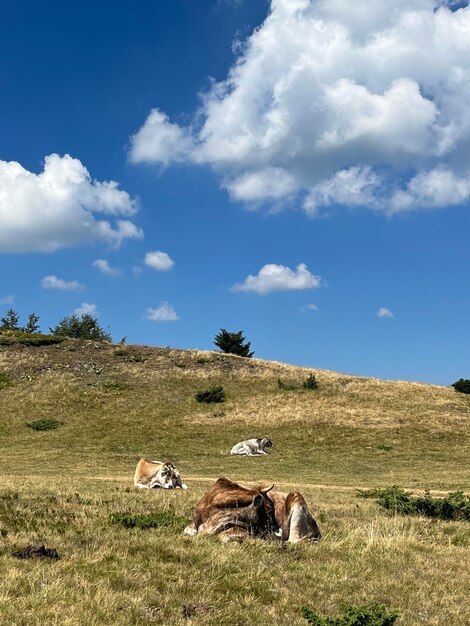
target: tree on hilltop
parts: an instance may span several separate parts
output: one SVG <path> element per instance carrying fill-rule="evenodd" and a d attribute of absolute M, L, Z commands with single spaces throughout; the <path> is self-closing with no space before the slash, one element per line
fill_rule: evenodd
<path fill-rule="evenodd" d="M 8 330 L 17 331 L 21 330 L 19 326 L 19 314 L 15 312 L 11 307 L 7 312 L 5 316 L 1 318 L 0 322 L 0 326 L 2 330 Z"/>
<path fill-rule="evenodd" d="M 55 328 L 50 328 L 50 332 L 55 335 L 78 339 L 88 339 L 98 341 L 111 341 L 111 334 L 107 332 L 99 325 L 98 320 L 88 313 L 85 313 L 80 316 L 73 314 L 62 319 Z"/>
<path fill-rule="evenodd" d="M 29 333 L 37 333 L 40 327 L 38 321 L 39 323 L 39 316 L 34 313 L 30 313 L 32 314 L 29 314 L 27 323 L 25 327 L 23 328 L 24 332 Z"/>
<path fill-rule="evenodd" d="M 254 351 L 250 353 L 251 342 L 244 343 L 246 338 L 243 334 L 243 331 L 234 332 L 230 332 L 225 329 L 220 329 L 220 332 L 215 336 L 214 343 L 223 353 L 229 353 L 248 358 L 253 357 Z"/>

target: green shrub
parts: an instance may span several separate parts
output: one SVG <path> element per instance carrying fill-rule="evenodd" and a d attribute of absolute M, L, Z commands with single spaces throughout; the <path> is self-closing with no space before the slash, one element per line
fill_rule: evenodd
<path fill-rule="evenodd" d="M 470 380 L 468 379 L 462 379 L 462 378 L 457 381 L 451 385 L 455 390 L 461 393 L 470 394 Z"/>
<path fill-rule="evenodd" d="M 11 379 L 8 374 L 4 373 L 5 372 L 0 372 L 0 390 L 11 385 L 12 383 Z"/>
<path fill-rule="evenodd" d="M 366 606 L 352 606 L 344 607 L 344 615 L 338 618 L 323 618 L 307 607 L 302 607 L 302 616 L 306 619 L 309 624 L 316 626 L 392 626 L 399 617 L 399 613 L 395 611 L 390 612 L 382 605 L 377 605 L 373 604 Z"/>
<path fill-rule="evenodd" d="M 374 489 L 359 491 L 358 496 L 366 498 L 374 498 L 380 506 L 395 513 L 407 515 L 418 515 L 446 520 L 463 520 L 470 521 L 470 496 L 466 496 L 463 492 L 459 491 L 450 493 L 445 497 L 439 498 L 432 497 L 428 491 L 422 496 L 413 496 L 397 486 L 393 486 L 382 489 Z"/>
<path fill-rule="evenodd" d="M 195 397 L 198 402 L 205 403 L 220 403 L 225 401 L 225 392 L 223 386 L 215 386 L 210 388 L 196 393 Z"/>
<path fill-rule="evenodd" d="M 24 345 L 33 346 L 37 346 L 52 345 L 60 343 L 65 340 L 65 337 L 62 337 L 54 335 L 47 335 L 39 333 L 23 333 L 16 336 L 16 342 Z"/>
<path fill-rule="evenodd" d="M 303 388 L 311 390 L 317 389 L 318 385 L 318 383 L 314 374 L 310 374 L 307 378 L 303 383 Z"/>
<path fill-rule="evenodd" d="M 135 355 L 131 354 L 128 350 L 122 349 L 116 349 L 113 353 L 114 356 L 122 358 L 127 361 L 132 362 L 144 362 L 147 360 L 145 356 L 139 355 Z"/>
<path fill-rule="evenodd" d="M 41 431 L 54 430 L 63 424 L 59 420 L 52 418 L 46 418 L 42 419 L 35 420 L 26 424 L 26 426 L 32 429 L 37 431 Z"/>
<path fill-rule="evenodd" d="M 111 522 L 115 524 L 119 524 L 126 528 L 138 528 L 144 530 L 152 528 L 172 528 L 182 530 L 188 521 L 185 517 L 177 515 L 172 511 L 159 511 L 149 514 L 135 514 L 120 512 L 111 513 Z"/>

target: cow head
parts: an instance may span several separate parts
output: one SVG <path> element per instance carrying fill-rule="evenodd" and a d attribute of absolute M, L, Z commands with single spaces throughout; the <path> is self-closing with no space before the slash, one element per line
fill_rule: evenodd
<path fill-rule="evenodd" d="M 249 516 L 252 520 L 250 535 L 251 534 L 258 536 L 268 537 L 278 532 L 279 528 L 275 515 L 275 508 L 273 503 L 267 494 L 273 489 L 274 485 L 269 486 L 271 487 L 262 488 L 258 488 L 257 493 L 254 497 L 252 503 L 248 508 L 249 510 L 252 507 L 254 515 L 252 519 L 250 514 Z"/>
<path fill-rule="evenodd" d="M 204 496 L 199 503 L 193 516 L 194 524 L 199 534 L 216 534 L 233 531 L 253 536 L 264 537 L 271 536 L 280 530 L 275 517 L 275 511 L 273 503 L 267 495 L 273 486 L 264 488 L 260 487 L 253 489 L 244 487 L 225 478 L 220 478 Z"/>
<path fill-rule="evenodd" d="M 170 462 L 165 462 L 162 466 L 158 472 L 157 475 L 158 482 L 161 487 L 165 489 L 173 489 L 181 485 L 181 478 L 179 473 L 175 466 Z"/>
<path fill-rule="evenodd" d="M 261 448 L 262 449 L 266 448 L 270 448 L 274 446 L 274 444 L 270 437 L 263 437 L 260 441 L 259 439 L 259 444 Z"/>

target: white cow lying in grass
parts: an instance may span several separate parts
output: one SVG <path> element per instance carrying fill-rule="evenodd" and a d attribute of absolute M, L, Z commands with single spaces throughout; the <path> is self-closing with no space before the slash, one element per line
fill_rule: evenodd
<path fill-rule="evenodd" d="M 272 440 L 268 437 L 262 437 L 264 438 L 251 439 L 240 442 L 233 446 L 231 450 L 231 455 L 245 455 L 250 456 L 263 455 L 267 454 L 264 448 L 270 448 L 274 446 Z"/>
<path fill-rule="evenodd" d="M 182 482 L 180 474 L 176 467 L 171 462 L 151 461 L 141 457 L 136 469 L 134 479 L 134 485 L 138 488 L 146 488 L 151 489 L 155 488 L 172 489 L 180 488 L 187 489 L 187 485 Z"/>

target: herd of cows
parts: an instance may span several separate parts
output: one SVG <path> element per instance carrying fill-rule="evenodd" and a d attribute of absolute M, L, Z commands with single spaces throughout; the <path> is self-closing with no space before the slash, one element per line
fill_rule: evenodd
<path fill-rule="evenodd" d="M 301 493 L 297 492 L 284 493 L 274 490 L 274 486 L 252 488 L 241 485 L 226 478 L 219 478 L 202 497 L 193 513 L 193 523 L 185 528 L 184 533 L 191 536 L 202 535 L 218 535 L 223 542 L 242 541 L 247 537 L 258 537 L 293 542 L 309 540 L 318 541 L 321 536 L 320 530 Z M 137 466 L 134 477 L 134 485 L 138 488 L 188 489 L 187 485 L 183 483 L 179 472 L 172 462 L 150 461 L 142 457 Z M 249 439 L 236 444 L 231 450 L 231 455 L 256 456 L 266 454 L 266 448 L 270 448 L 274 445 L 269 436 L 257 439 Z"/>

